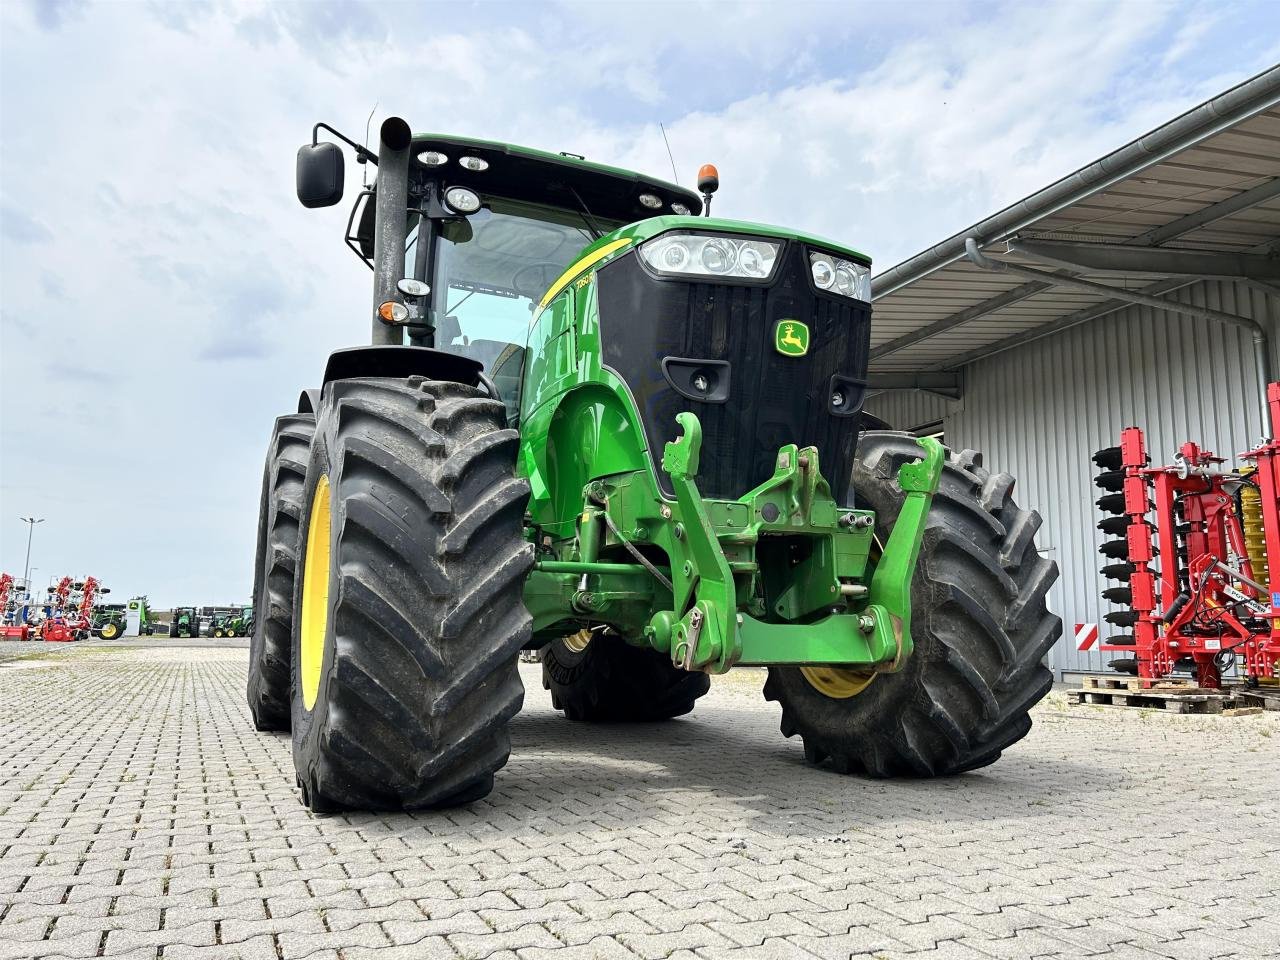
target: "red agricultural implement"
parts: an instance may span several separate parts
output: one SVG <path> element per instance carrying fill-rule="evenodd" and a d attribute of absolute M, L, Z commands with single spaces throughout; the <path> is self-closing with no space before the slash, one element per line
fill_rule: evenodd
<path fill-rule="evenodd" d="M 1242 465 L 1232 470 L 1226 460 L 1190 442 L 1182 445 L 1173 465 L 1151 467 L 1142 430 L 1131 426 L 1122 432 L 1120 445 L 1099 451 L 1093 460 L 1102 470 L 1094 482 L 1106 492 L 1096 503 L 1107 516 L 1097 527 L 1115 538 L 1102 544 L 1101 552 L 1110 561 L 1101 572 L 1128 585 L 1106 589 L 1103 597 L 1126 608 L 1106 615 L 1107 622 L 1134 632 L 1111 637 L 1098 649 L 1131 653 L 1133 658 L 1113 661 L 1112 666 L 1151 681 L 1165 677 L 1177 668 L 1191 668 L 1200 687 L 1219 688 L 1224 674 L 1237 660 L 1248 684 L 1280 673 L 1280 383 L 1271 383 L 1267 395 L 1271 424 L 1270 439 L 1239 455 Z"/>
<path fill-rule="evenodd" d="M 24 581 L 15 582 L 13 576 L 7 573 L 0 573 L 0 639 L 28 640 L 29 628 L 25 621 L 25 614 L 27 606 L 23 585 Z"/>
<path fill-rule="evenodd" d="M 51 642 L 67 642 L 86 638 L 90 635 L 93 609 L 99 594 L 106 592 L 95 577 L 89 576 L 82 581 L 74 581 L 69 577 L 63 577 L 56 587 L 49 588 L 48 614 L 38 627 L 40 639 Z"/>

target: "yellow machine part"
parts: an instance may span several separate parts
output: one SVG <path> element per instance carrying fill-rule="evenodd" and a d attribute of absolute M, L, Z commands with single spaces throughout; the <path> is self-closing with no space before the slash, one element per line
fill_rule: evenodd
<path fill-rule="evenodd" d="M 1255 579 L 1265 583 L 1273 583 L 1267 555 L 1260 494 L 1256 487 L 1246 485 L 1241 488 L 1241 525 L 1244 533 L 1245 545 Z"/>

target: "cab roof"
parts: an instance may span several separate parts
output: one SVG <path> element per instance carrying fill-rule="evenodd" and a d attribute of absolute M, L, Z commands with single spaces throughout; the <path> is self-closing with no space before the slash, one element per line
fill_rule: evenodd
<path fill-rule="evenodd" d="M 413 135 L 410 166 L 443 177 L 448 185 L 465 185 L 477 191 L 545 205 L 577 209 L 576 192 L 593 217 L 616 223 L 626 223 L 672 212 L 672 203 L 683 204 L 694 216 L 703 210 L 699 194 L 666 181 L 628 170 L 589 161 L 575 155 L 560 154 L 504 143 L 443 134 L 423 133 Z M 458 158 L 463 155 L 479 157 L 490 164 L 486 171 L 471 171 L 459 165 Z M 445 165 L 428 167 L 416 158 L 425 151 L 435 151 L 449 158 Z M 644 206 L 638 198 L 645 193 L 657 196 L 662 204 L 657 208 Z"/>

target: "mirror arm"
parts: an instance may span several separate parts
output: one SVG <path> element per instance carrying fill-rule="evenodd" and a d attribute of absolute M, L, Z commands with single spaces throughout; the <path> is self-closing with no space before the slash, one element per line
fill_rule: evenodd
<path fill-rule="evenodd" d="M 365 147 L 353 141 L 334 128 L 323 122 L 317 122 L 313 128 L 313 135 L 312 146 L 318 145 L 318 133 L 320 129 L 324 129 L 347 144 L 354 150 L 358 163 L 371 162 L 376 165 L 378 161 L 377 154 L 369 150 Z"/>

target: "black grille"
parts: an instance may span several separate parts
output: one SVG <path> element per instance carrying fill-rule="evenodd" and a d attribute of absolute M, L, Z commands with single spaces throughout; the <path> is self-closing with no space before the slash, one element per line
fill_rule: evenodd
<path fill-rule="evenodd" d="M 789 442 L 818 447 L 822 470 L 839 502 L 846 503 L 861 414 L 834 416 L 829 408 L 833 374 L 862 382 L 868 364 L 870 305 L 813 291 L 808 276 L 807 253 L 799 243 L 788 243 L 774 280 L 766 286 L 658 278 L 646 272 L 636 255 L 623 257 L 598 272 L 598 295 L 604 362 L 621 376 L 636 397 L 662 488 L 670 495 L 668 480 L 659 468 L 663 445 L 677 435 L 676 414 L 685 410 L 697 413 L 705 431 L 698 485 L 704 496 L 734 500 L 772 475 L 778 447 Z M 662 374 L 662 362 L 667 356 L 729 362 L 731 374 L 728 401 L 722 404 L 695 401 L 679 394 Z M 808 355 L 798 358 L 783 356 L 774 347 L 774 327 L 785 320 L 802 320 L 811 329 Z"/>

